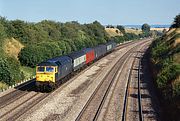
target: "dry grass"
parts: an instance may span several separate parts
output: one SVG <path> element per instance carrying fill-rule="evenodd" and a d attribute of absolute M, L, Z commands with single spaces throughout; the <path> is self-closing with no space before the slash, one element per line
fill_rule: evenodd
<path fill-rule="evenodd" d="M 168 28 L 151 28 L 150 30 L 163 31 L 165 29 L 167 31 L 170 29 Z"/>
<path fill-rule="evenodd" d="M 142 33 L 142 30 L 140 29 L 135 29 L 129 28 L 125 28 L 126 33 L 133 33 L 137 35 L 138 35 Z"/>
<path fill-rule="evenodd" d="M 110 37 L 119 36 L 123 36 L 123 35 L 119 29 L 115 28 L 105 28 L 105 30 L 108 34 Z"/>
<path fill-rule="evenodd" d="M 177 29 L 171 29 L 165 34 L 168 36 L 174 31 Z"/>
<path fill-rule="evenodd" d="M 166 37 L 165 41 L 170 43 L 171 48 L 174 49 L 177 47 L 178 47 L 178 46 L 180 43 L 180 28 L 175 28 L 177 29 L 171 29 L 166 33 Z M 173 58 L 174 58 L 174 62 L 179 64 L 180 62 L 180 54 L 178 53 L 176 54 L 175 54 Z"/>
<path fill-rule="evenodd" d="M 23 45 L 17 40 L 13 38 L 9 39 L 6 39 L 4 46 L 5 54 L 6 52 L 9 56 L 14 57 L 17 59 L 18 59 L 18 55 L 21 50 L 24 46 L 25 45 Z"/>
<path fill-rule="evenodd" d="M 0 82 L 0 89 L 4 89 L 8 88 L 8 85 L 2 82 Z"/>
<path fill-rule="evenodd" d="M 175 47 L 180 43 L 180 35 L 179 37 L 180 32 L 180 28 L 176 28 L 178 29 L 170 29 L 166 34 L 166 39 L 164 40 L 169 41 L 173 41 L 172 45 Z"/>
<path fill-rule="evenodd" d="M 179 65 L 180 63 L 180 54 L 178 53 L 176 54 L 175 54 L 173 58 L 174 62 L 178 63 Z"/>
<path fill-rule="evenodd" d="M 175 41 L 175 46 L 179 44 L 180 44 L 180 37 L 178 37 Z M 180 34 L 180 28 L 177 28 L 175 32 L 177 33 L 175 34 Z"/>
<path fill-rule="evenodd" d="M 180 38 L 177 38 L 175 41 L 174 46 L 178 46 L 176 45 L 180 44 Z"/>

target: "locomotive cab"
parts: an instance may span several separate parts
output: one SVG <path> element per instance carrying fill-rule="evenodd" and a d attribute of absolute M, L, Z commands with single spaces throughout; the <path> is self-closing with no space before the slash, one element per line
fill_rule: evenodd
<path fill-rule="evenodd" d="M 52 63 L 47 62 L 43 62 L 39 64 L 36 66 L 36 86 L 41 88 L 41 87 L 46 85 L 53 86 L 55 83 L 58 69 L 57 71 L 57 68 L 58 66 L 55 64 L 52 65 Z"/>
<path fill-rule="evenodd" d="M 55 83 L 55 73 L 57 73 L 57 67 L 51 66 L 37 66 L 36 69 L 36 81 L 43 82 L 51 82 Z"/>
<path fill-rule="evenodd" d="M 45 62 L 43 62 L 37 65 L 36 68 L 36 85 L 38 90 L 42 90 L 50 88 L 54 89 L 57 85 L 62 83 L 61 79 L 65 77 L 67 75 L 72 72 L 72 59 L 70 57 L 66 56 L 60 56 L 62 57 L 58 57 L 50 59 Z"/>

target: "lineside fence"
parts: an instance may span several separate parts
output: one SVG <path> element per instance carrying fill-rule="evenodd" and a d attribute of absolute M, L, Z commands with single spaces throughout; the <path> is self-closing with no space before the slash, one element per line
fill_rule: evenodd
<path fill-rule="evenodd" d="M 0 89 L 0 93 L 12 88 L 16 87 L 22 84 L 31 80 L 35 79 L 36 76 L 31 76 L 33 77 L 30 77 L 21 81 L 21 82 L 15 84 L 7 87 L 8 88 Z"/>

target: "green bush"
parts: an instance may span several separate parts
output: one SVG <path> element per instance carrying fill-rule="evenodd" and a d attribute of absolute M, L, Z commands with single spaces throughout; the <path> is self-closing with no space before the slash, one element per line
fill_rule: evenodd
<path fill-rule="evenodd" d="M 6 57 L 1 56 L 0 59 L 0 81 L 1 81 L 9 85 L 15 84 L 17 82 L 22 81 L 20 80 L 24 79 L 24 77 L 21 71 L 20 70 L 20 65 L 14 58 Z"/>
<path fill-rule="evenodd" d="M 120 25 L 117 25 L 117 29 L 119 29 L 124 35 L 126 32 L 124 26 Z"/>
<path fill-rule="evenodd" d="M 179 87 L 176 83 L 176 86 L 174 86 L 172 81 L 176 79 L 180 74 L 180 64 L 174 63 L 173 56 L 174 58 L 174 54 L 179 53 L 179 46 L 176 47 L 172 49 L 171 46 L 169 46 L 170 43 L 164 41 L 164 38 L 157 38 L 152 44 L 150 48 L 151 48 L 151 59 L 154 65 L 155 69 L 156 70 L 157 70 L 156 80 L 158 88 L 161 90 L 162 94 L 163 96 L 164 94 L 164 99 L 169 100 L 169 101 L 175 99 L 173 98 L 179 96 L 180 92 L 177 91 L 179 91 Z"/>
<path fill-rule="evenodd" d="M 34 45 L 27 46 L 24 48 L 23 48 L 19 54 L 19 61 L 20 61 L 22 65 L 33 67 L 35 67 L 37 64 L 50 58 L 62 55 L 62 51 L 60 47 L 59 48 L 58 44 L 54 43 L 39 43 L 41 44 L 34 46 L 36 45 L 32 46 Z"/>
<path fill-rule="evenodd" d="M 153 67 L 156 73 L 154 73 L 155 80 L 160 93 L 162 97 L 161 100 L 163 102 L 164 108 L 164 113 L 168 115 L 167 119 L 170 120 L 179 120 L 179 116 L 180 110 L 179 106 L 180 96 L 180 65 L 177 58 L 179 54 L 180 50 L 180 45 L 172 46 L 174 40 L 178 38 L 178 35 L 175 35 L 175 32 L 173 32 L 168 36 L 172 36 L 172 38 L 170 40 L 165 35 L 153 41 L 153 42 L 150 47 L 151 61 L 153 63 Z M 175 57 L 176 59 L 176 60 L 174 59 Z"/>
<path fill-rule="evenodd" d="M 125 37 L 123 36 L 118 36 L 111 38 L 117 43 L 123 43 L 125 41 Z"/>
<path fill-rule="evenodd" d="M 180 12 L 174 19 L 174 21 L 172 25 L 171 24 L 171 28 L 180 28 Z"/>

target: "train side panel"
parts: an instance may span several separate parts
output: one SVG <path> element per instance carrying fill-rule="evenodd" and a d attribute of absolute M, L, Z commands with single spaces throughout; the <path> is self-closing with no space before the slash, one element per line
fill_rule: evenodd
<path fill-rule="evenodd" d="M 116 46 L 116 43 L 112 41 L 111 41 L 107 43 L 106 44 L 106 48 L 107 52 L 111 52 Z"/>
<path fill-rule="evenodd" d="M 107 52 L 111 50 L 112 50 L 112 44 L 108 44 L 110 45 L 107 45 Z"/>
<path fill-rule="evenodd" d="M 95 59 L 95 55 L 94 50 L 93 48 L 86 48 L 82 50 L 86 53 L 86 64 L 90 63 L 91 62 Z"/>
<path fill-rule="evenodd" d="M 117 45 L 117 43 L 116 42 L 112 42 L 112 46 L 114 50 L 115 49 Z"/>
<path fill-rule="evenodd" d="M 60 64 L 60 65 L 58 69 L 58 76 L 57 80 L 61 80 L 59 79 L 63 78 L 72 72 L 73 68 L 72 59 L 68 57 L 64 58 L 66 59 L 59 60 Z"/>
<path fill-rule="evenodd" d="M 95 47 L 94 46 L 95 55 L 95 59 L 97 59 L 101 57 L 106 54 L 106 45 L 99 45 Z"/>
<path fill-rule="evenodd" d="M 58 57 L 48 60 L 48 62 L 53 62 L 57 64 L 58 66 L 58 68 L 56 76 L 56 81 L 60 80 L 61 79 L 67 75 L 72 72 L 73 67 L 72 60 L 70 57 L 66 56 L 62 56 Z"/>
<path fill-rule="evenodd" d="M 71 59 L 72 57 L 73 65 L 73 70 L 75 71 L 79 69 L 85 65 L 86 61 L 86 56 L 85 52 L 81 51 L 77 51 L 79 52 L 75 52 L 68 55 Z"/>

